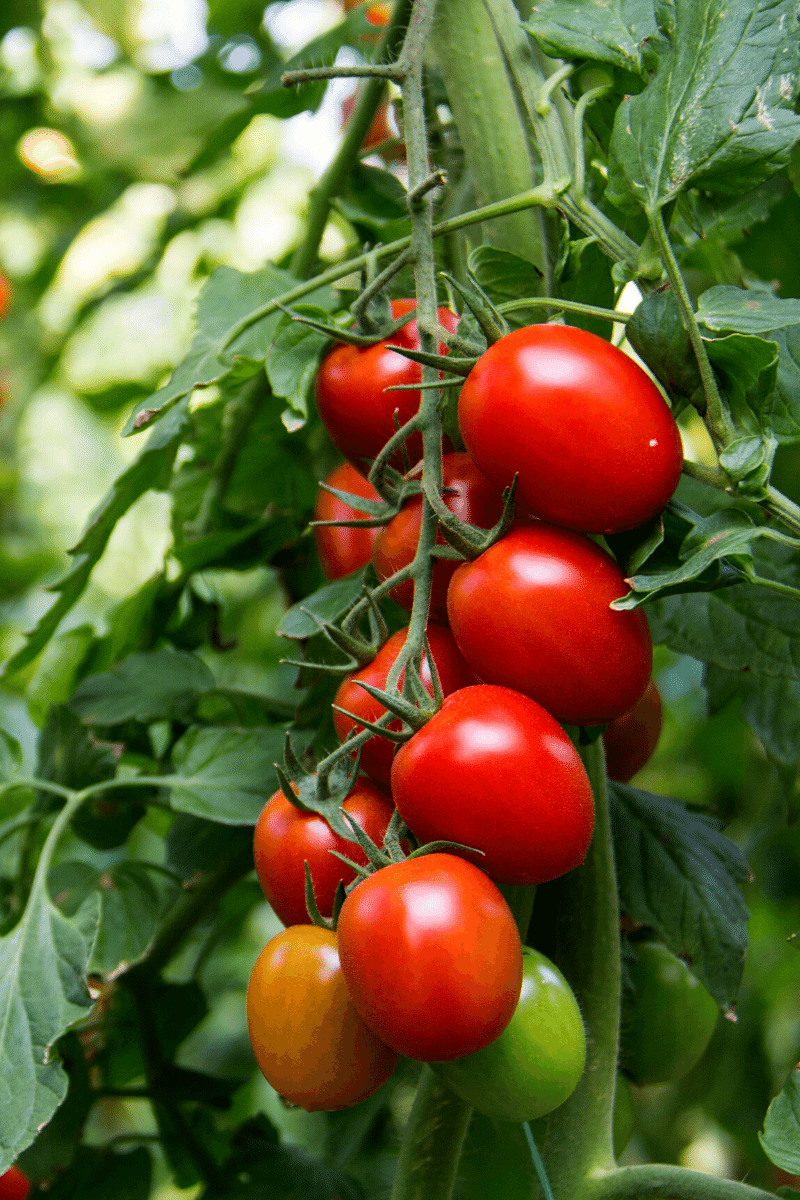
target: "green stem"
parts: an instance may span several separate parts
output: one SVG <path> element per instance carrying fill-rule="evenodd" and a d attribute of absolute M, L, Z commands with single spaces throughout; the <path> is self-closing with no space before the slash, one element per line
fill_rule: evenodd
<path fill-rule="evenodd" d="M 796 600 L 800 598 L 800 589 L 770 578 L 761 576 L 753 572 L 747 574 L 748 581 L 752 584 L 774 592 L 780 595 L 786 596 Z"/>
<path fill-rule="evenodd" d="M 654 1164 L 621 1168 L 587 1182 L 581 1193 L 585 1200 L 767 1200 L 768 1196 L 774 1200 L 773 1194 L 740 1182 L 666 1164 Z"/>
<path fill-rule="evenodd" d="M 404 1133 L 391 1200 L 450 1200 L 457 1173 L 461 1152 L 472 1112 L 472 1108 L 442 1084 L 428 1066 L 424 1066 L 411 1112 Z"/>
<path fill-rule="evenodd" d="M 762 505 L 794 532 L 800 534 L 800 507 L 770 484 L 767 488 L 767 498 Z"/>
<path fill-rule="evenodd" d="M 624 324 L 631 319 L 632 314 L 628 314 L 605 308 L 548 296 L 529 298 L 506 302 L 498 306 L 498 311 L 503 314 L 517 310 L 540 306 L 545 307 L 552 307 L 563 312 L 572 312 L 616 323 Z"/>

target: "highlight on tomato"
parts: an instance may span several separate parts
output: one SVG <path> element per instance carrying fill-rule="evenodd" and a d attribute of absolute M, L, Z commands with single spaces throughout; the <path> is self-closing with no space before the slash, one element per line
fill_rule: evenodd
<path fill-rule="evenodd" d="M 392 795 L 404 822 L 422 843 L 443 839 L 483 852 L 471 859 L 495 881 L 506 884 L 537 884 L 553 879 L 583 863 L 594 828 L 594 804 L 590 784 L 579 755 L 558 722 L 536 702 L 512 689 L 478 684 L 447 696 L 439 712 L 396 751 L 391 774 Z"/>
<path fill-rule="evenodd" d="M 493 1043 L 472 1055 L 433 1066 L 434 1070 L 448 1087 L 477 1110 L 497 1120 L 519 1122 L 539 1118 L 561 1105 L 574 1091 L 584 1070 L 586 1055 L 586 1035 L 578 1003 L 567 981 L 555 965 L 538 951 L 523 946 L 523 976 L 521 992 L 511 1022 Z"/>
<path fill-rule="evenodd" d="M 250 1040 L 258 1066 L 271 1086 L 287 1101 L 311 1111 L 340 1109 L 356 1104 L 376 1091 L 393 1072 L 398 1056 L 366 1026 L 353 1005 L 341 970 L 336 933 L 313 925 L 297 925 L 285 930 L 266 945 L 253 968 L 247 991 L 247 1017 Z"/>
<path fill-rule="evenodd" d="M 643 695 L 652 672 L 652 643 L 647 619 L 642 610 L 614 611 L 609 604 L 629 591 L 616 560 L 586 536 L 537 521 L 517 526 L 472 562 L 460 564 L 451 581 L 447 601 L 449 623 L 456 641 L 468 663 L 482 680 L 517 690 L 534 699 L 562 723 L 592 725 L 605 723 L 629 711 Z"/>
<path fill-rule="evenodd" d="M 379 527 L 325 526 L 313 525 L 313 534 L 318 554 L 326 577 L 331 580 L 339 579 L 365 566 L 370 561 L 374 544 L 381 531 Z M 324 481 L 327 485 L 373 501 L 380 501 L 380 496 L 366 478 L 349 463 L 343 463 L 333 470 Z M 317 521 L 364 519 L 368 515 L 320 487 L 316 498 L 313 517 Z"/>
<path fill-rule="evenodd" d="M 656 684 L 651 680 L 641 698 L 631 710 L 610 722 L 603 733 L 607 775 L 613 781 L 626 783 L 649 761 L 657 746 L 663 723 L 663 709 L 661 696 Z"/>
<path fill-rule="evenodd" d="M 638 527 L 662 510 L 676 489 L 682 469 L 682 443 L 672 412 L 654 382 L 634 360 L 602 338 L 578 328 L 554 324 L 540 324 L 513 331 L 490 346 L 467 377 L 459 399 L 458 420 L 466 448 L 484 474 L 502 488 L 518 475 L 516 497 L 523 510 L 550 523 L 586 533 L 613 533 Z"/>
<path fill-rule="evenodd" d="M 254 862 L 258 878 L 266 898 L 281 921 L 288 926 L 311 923 L 305 896 L 305 862 L 309 865 L 317 908 L 323 917 L 331 917 L 336 890 L 340 879 L 347 886 L 357 874 L 330 851 L 338 851 L 364 867 L 368 860 L 360 846 L 334 832 L 323 816 L 312 812 L 304 812 L 291 803 L 282 791 L 277 791 L 266 803 L 255 826 L 253 848 Z M 359 776 L 342 806 L 377 845 L 381 845 L 394 811 L 392 799 L 367 779 Z"/>
<path fill-rule="evenodd" d="M 522 982 L 521 944 L 515 921 L 501 893 L 480 869 L 451 854 L 433 853 L 384 867 L 356 885 L 343 904 L 337 929 L 342 967 L 354 1005 L 370 1028 L 400 1054 L 423 1061 L 445 1061 L 479 1051 L 500 1035 L 514 1014 Z"/>

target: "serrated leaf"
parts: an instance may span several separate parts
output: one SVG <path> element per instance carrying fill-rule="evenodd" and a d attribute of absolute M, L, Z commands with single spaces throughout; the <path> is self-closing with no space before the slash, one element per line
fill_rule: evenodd
<path fill-rule="evenodd" d="M 766 1115 L 763 1132 L 759 1132 L 759 1140 L 770 1161 L 782 1169 L 793 1174 L 800 1174 L 800 1065 L 792 1071 L 781 1093 L 771 1102 Z"/>
<path fill-rule="evenodd" d="M 214 688 L 215 680 L 210 670 L 201 659 L 191 653 L 164 648 L 157 650 L 132 654 L 106 672 L 89 676 L 79 684 L 68 707 L 87 724 L 114 725 L 129 720 L 148 722 L 161 719 L 186 721 L 192 712 L 200 695 Z"/>
<path fill-rule="evenodd" d="M 697 321 L 712 330 L 770 335 L 774 330 L 800 324 L 800 299 L 782 299 L 763 292 L 725 285 L 709 288 L 701 294 L 698 300 Z"/>
<path fill-rule="evenodd" d="M 722 389 L 739 432 L 756 432 L 762 427 L 762 411 L 777 385 L 778 347 L 776 343 L 751 335 L 734 333 L 727 336 L 706 340 L 706 348 L 709 358 L 722 385 Z"/>
<path fill-rule="evenodd" d="M 469 270 L 492 301 L 497 305 L 530 297 L 535 297 L 541 290 L 539 274 L 529 261 L 507 251 L 484 245 L 473 250 L 469 258 Z M 537 311 L 541 314 L 543 310 L 540 305 Z"/>
<path fill-rule="evenodd" d="M 641 94 L 625 99 L 617 111 L 611 145 L 610 200 L 627 207 L 631 197 L 646 211 L 658 211 L 690 185 L 725 194 L 745 193 L 786 165 L 800 129 L 800 118 L 793 109 L 798 73 L 798 33 L 794 0 L 753 0 L 750 4 L 720 5 L 717 0 L 660 0 L 655 14 L 661 35 L 654 47 L 659 58 L 655 74 Z"/>
<path fill-rule="evenodd" d="M 657 32 L 652 0 L 536 0 L 526 27 L 545 52 L 552 57 L 607 62 L 633 72 L 643 72 L 644 41 Z"/>
<path fill-rule="evenodd" d="M 285 737 L 285 727 L 239 730 L 228 727 L 192 727 L 176 743 L 173 753 L 174 773 L 165 779 L 165 785 L 171 788 L 171 804 L 174 809 L 199 817 L 231 825 L 254 825 L 266 801 L 279 787 L 273 763 L 282 760 Z"/>
<path fill-rule="evenodd" d="M 285 426 L 293 433 L 305 424 L 308 414 L 308 400 L 323 351 L 330 340 L 312 328 L 285 316 L 283 323 L 278 330 L 272 350 L 266 362 L 267 377 L 276 396 L 288 401 L 290 411 L 288 423 L 286 413 L 283 418 Z M 311 306 L 297 306 L 295 311 L 318 320 L 327 320 L 328 310 Z"/>
<path fill-rule="evenodd" d="M 741 701 L 741 715 L 761 741 L 770 757 L 786 767 L 795 769 L 800 761 L 800 682 L 790 679 L 759 674 L 747 670 L 731 672 L 711 664 L 706 668 L 705 683 L 711 709 L 717 710 L 736 697 Z"/>
<path fill-rule="evenodd" d="M 709 823 L 690 813 L 677 801 L 622 785 L 611 785 L 611 812 L 621 909 L 631 918 L 653 928 L 673 952 L 686 958 L 697 976 L 726 1012 L 734 1003 L 743 971 L 749 915 L 739 887 L 749 878 L 749 869 L 740 850 Z"/>
<path fill-rule="evenodd" d="M 277 632 L 283 637 L 300 640 L 309 638 L 319 632 L 319 626 L 313 618 L 323 621 L 334 622 L 352 607 L 363 594 L 364 569 L 326 585 L 293 606 L 286 612 L 278 626 Z"/>

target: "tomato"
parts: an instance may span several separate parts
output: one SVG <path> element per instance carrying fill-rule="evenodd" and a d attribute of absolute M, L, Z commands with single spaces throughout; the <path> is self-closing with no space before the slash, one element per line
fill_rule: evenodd
<path fill-rule="evenodd" d="M 387 342 L 418 351 L 420 344 L 417 322 L 413 320 L 388 338 L 364 349 L 343 344 L 333 348 L 322 361 L 316 380 L 316 399 L 319 415 L 332 440 L 346 458 L 359 468 L 374 458 L 395 432 L 393 414 L 397 409 L 400 425 L 404 424 L 419 408 L 421 394 L 418 390 L 391 392 L 384 390 L 390 386 L 415 383 L 421 381 L 421 367 L 388 348 Z M 412 466 L 422 457 L 422 438 L 417 433 L 405 445 Z M 416 307 L 416 301 L 407 299 L 391 301 L 392 316 L 396 318 Z M 440 323 L 450 331 L 455 331 L 459 318 L 448 309 L 438 308 Z M 402 456 L 398 453 L 392 459 L 392 464 L 402 470 Z"/>
<path fill-rule="evenodd" d="M 370 561 L 375 541 L 381 530 L 377 527 L 313 526 L 315 542 L 325 575 L 330 580 L 339 579 L 364 566 Z M 327 485 L 379 502 L 380 496 L 364 476 L 347 462 L 337 467 L 324 481 Z M 359 511 L 320 487 L 314 506 L 314 520 L 345 520 L 364 517 L 369 514 Z"/>
<path fill-rule="evenodd" d="M 717 1004 L 683 961 L 672 954 L 663 944 L 651 941 L 634 943 L 633 948 L 638 960 L 629 967 L 635 998 L 632 1003 L 624 1000 L 622 1009 L 620 1062 L 623 1069 L 635 1083 L 640 1085 L 660 1083 L 680 1079 L 696 1065 L 704 1053 L 716 1025 L 719 1010 Z"/>
<path fill-rule="evenodd" d="M 389 102 L 385 100 L 379 105 L 363 143 L 363 147 L 367 149 L 374 147 L 398 137 L 397 131 L 390 122 L 390 109 Z M 399 161 L 406 161 L 406 149 L 402 142 L 397 142 L 393 145 L 384 147 L 380 152 L 383 158 Z M 354 93 L 344 99 L 341 106 L 343 126 L 347 123 L 356 105 L 357 95 Z M 368 21 L 372 10 L 368 10 Z"/>
<path fill-rule="evenodd" d="M 13 295 L 11 284 L 7 276 L 0 270 L 0 320 L 5 317 L 12 303 Z"/>
<path fill-rule="evenodd" d="M 333 700 L 336 705 L 372 723 L 376 722 L 386 711 L 384 707 L 359 686 L 359 681 L 384 689 L 392 666 L 405 643 L 407 632 L 405 628 L 392 635 L 381 648 L 372 663 L 349 675 L 342 681 Z M 473 683 L 475 678 L 446 628 L 431 624 L 425 632 L 444 696 Z M 388 786 L 396 744 L 375 734 L 362 747 L 361 767 L 369 776 Z M 333 716 L 336 733 L 343 742 L 352 733 L 359 733 L 364 727 L 335 710 Z M 427 655 L 422 657 L 421 679 L 432 697 L 433 687 Z M 400 729 L 402 723 L 398 720 L 390 724 L 391 729 Z"/>
<path fill-rule="evenodd" d="M 658 742 L 662 726 L 663 714 L 661 697 L 655 682 L 651 680 L 639 702 L 627 713 L 610 722 L 602 735 L 605 749 L 607 775 L 614 781 L 626 783 L 645 765 L 652 755 Z"/>
<path fill-rule="evenodd" d="M 26 1177 L 16 1166 L 12 1167 L 0 1177 L 0 1200 L 25 1200 L 30 1190 L 30 1183 Z"/>
<path fill-rule="evenodd" d="M 267 1081 L 284 1099 L 312 1111 L 350 1107 L 372 1094 L 391 1075 L 398 1058 L 363 1022 L 351 1001 L 340 965 L 336 934 L 326 929 L 307 925 L 290 927 L 269 942 L 257 959 L 247 989 L 247 1016 L 250 1039 L 257 1062 Z"/>
<path fill-rule="evenodd" d="M 353 1003 L 369 1027 L 400 1054 L 424 1061 L 442 1061 L 460 1057 L 483 1048 L 499 1036 L 512 1018 L 520 991 L 522 975 L 521 943 L 514 919 L 498 888 L 478 868 L 453 855 L 436 853 L 384 867 L 355 886 L 342 907 L 338 927 L 341 963 Z"/>
<path fill-rule="evenodd" d="M 557 721 L 537 703 L 512 689 L 478 684 L 447 696 L 439 712 L 396 752 L 391 773 L 392 793 L 403 820 L 422 843 L 444 838 L 484 852 L 473 859 L 494 881 L 511 884 L 534 884 L 554 879 L 582 863 L 593 833 L 594 809 L 591 787 L 579 755 Z"/>
<path fill-rule="evenodd" d="M 453 635 L 466 660 L 481 679 L 518 690 L 538 701 L 561 722 L 583 725 L 602 724 L 629 711 L 644 694 L 652 669 L 652 645 L 647 619 L 642 610 L 614 611 L 609 604 L 629 591 L 622 573 L 613 558 L 588 538 L 538 521 L 514 529 L 473 562 L 458 566 L 448 590 L 448 615 Z"/>
<path fill-rule="evenodd" d="M 522 988 L 511 1022 L 493 1043 L 470 1056 L 434 1066 L 435 1071 L 448 1087 L 480 1112 L 499 1120 L 518 1122 L 539 1118 L 564 1102 L 574 1090 L 584 1070 L 586 1054 L 586 1038 L 583 1021 L 575 996 L 565 978 L 551 961 L 537 951 L 524 947 Z"/>
<path fill-rule="evenodd" d="M 335 833 L 321 815 L 300 811 L 279 790 L 266 803 L 255 826 L 253 851 L 256 871 L 266 898 L 281 921 L 288 926 L 310 923 L 305 900 L 305 861 L 310 865 L 315 897 L 321 915 L 330 918 L 337 885 L 340 879 L 347 885 L 355 876 L 355 872 L 329 852 L 336 849 L 361 865 L 366 865 L 368 860 L 360 846 Z M 342 806 L 380 847 L 394 811 L 392 800 L 368 780 L 359 778 Z"/>
<path fill-rule="evenodd" d="M 682 449 L 679 432 L 666 401 L 648 375 L 627 355 L 596 335 L 567 325 L 536 325 L 519 329 L 498 340 L 485 352 L 467 378 L 459 398 L 459 424 L 467 450 L 487 477 L 504 488 L 518 472 L 517 500 L 524 510 L 551 523 L 584 532 L 609 533 L 635 528 L 661 511 L 673 493 L 681 475 Z"/>
<path fill-rule="evenodd" d="M 444 495 L 444 503 L 460 520 L 489 529 L 500 519 L 503 509 L 502 492 L 481 473 L 466 453 L 448 453 L 443 456 L 443 486 L 454 490 L 454 494 Z M 422 496 L 417 496 L 407 502 L 399 514 L 381 530 L 373 548 L 373 562 L 378 578 L 382 581 L 414 560 L 422 522 Z M 446 622 L 446 590 L 459 562 L 451 560 L 434 560 L 430 613 L 431 620 Z M 391 596 L 400 605 L 410 611 L 413 603 L 414 588 L 411 580 L 392 589 Z M 437 538 L 438 544 L 446 544 L 440 533 Z"/>

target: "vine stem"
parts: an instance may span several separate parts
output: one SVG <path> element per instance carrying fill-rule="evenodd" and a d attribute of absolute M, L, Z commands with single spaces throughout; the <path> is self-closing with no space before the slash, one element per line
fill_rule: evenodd
<path fill-rule="evenodd" d="M 449 1200 L 455 1183 L 461 1152 L 473 1109 L 448 1089 L 426 1064 L 423 1070 L 404 1135 L 390 1200 Z"/>
<path fill-rule="evenodd" d="M 669 1164 L 652 1164 L 619 1168 L 606 1175 L 587 1182 L 582 1194 L 586 1200 L 763 1200 L 774 1199 L 773 1194 L 741 1182 L 707 1174 Z"/>

